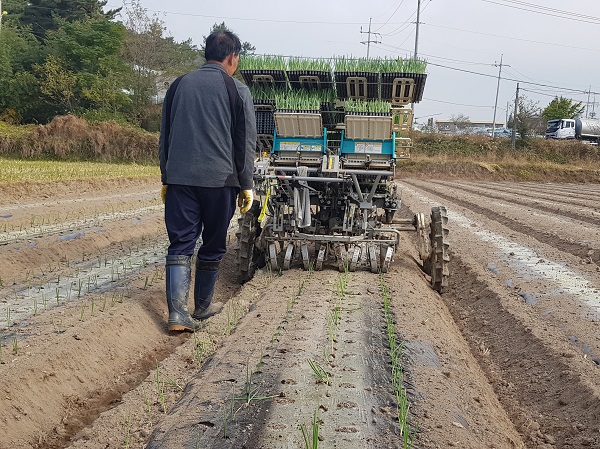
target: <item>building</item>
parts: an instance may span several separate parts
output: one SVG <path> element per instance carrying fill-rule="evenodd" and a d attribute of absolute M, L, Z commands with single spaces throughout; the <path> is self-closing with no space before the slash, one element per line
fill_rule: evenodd
<path fill-rule="evenodd" d="M 435 122 L 439 133 L 444 134 L 486 134 L 491 133 L 491 129 L 494 123 L 487 121 L 466 121 L 462 123 L 458 123 L 454 121 L 446 120 L 439 120 Z M 496 129 L 503 128 L 505 127 L 505 123 L 501 122 L 496 122 Z"/>

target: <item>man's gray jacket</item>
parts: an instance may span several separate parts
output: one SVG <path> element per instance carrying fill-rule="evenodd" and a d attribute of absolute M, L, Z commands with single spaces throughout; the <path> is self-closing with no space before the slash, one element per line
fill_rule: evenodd
<path fill-rule="evenodd" d="M 248 190 L 253 188 L 253 168 L 256 146 L 256 124 L 253 102 L 249 89 L 242 83 L 229 76 L 224 68 L 216 63 L 206 63 L 202 67 L 175 80 L 168 89 L 163 105 L 159 150 L 159 155 L 162 183 L 206 187 L 219 187 L 230 186 Z"/>

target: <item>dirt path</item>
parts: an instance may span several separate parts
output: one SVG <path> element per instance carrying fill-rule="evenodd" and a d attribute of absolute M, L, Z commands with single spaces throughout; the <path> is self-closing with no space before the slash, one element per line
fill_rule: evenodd
<path fill-rule="evenodd" d="M 37 448 L 304 447 L 302 427 L 312 434 L 315 415 L 319 426 L 320 448 L 404 447 L 393 388 L 389 328 L 403 345 L 404 386 L 409 402 L 408 419 L 416 448 L 553 448 L 598 447 L 600 403 L 598 311 L 600 304 L 600 210 L 598 185 L 400 181 L 405 217 L 443 203 L 449 210 L 452 254 L 451 285 L 442 296 L 434 292 L 420 269 L 413 236 L 403 233 L 402 247 L 385 277 L 370 273 L 307 272 L 293 269 L 280 274 L 263 271 L 242 287 L 235 283 L 232 238 L 214 298 L 227 306 L 195 335 L 170 335 L 165 331 L 164 278 L 165 234 L 155 180 L 121 180 L 112 188 L 105 183 L 60 183 L 50 200 L 47 188 L 4 187 L 0 211 L 0 325 L 2 363 L 0 369 L 0 448 Z M 384 306 L 385 291 L 389 298 L 389 316 Z M 321 381 L 311 366 L 326 373 Z"/>

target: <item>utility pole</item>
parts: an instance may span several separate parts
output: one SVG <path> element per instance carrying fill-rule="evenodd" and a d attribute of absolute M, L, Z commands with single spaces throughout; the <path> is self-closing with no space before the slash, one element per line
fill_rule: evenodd
<path fill-rule="evenodd" d="M 361 34 L 367 34 L 368 36 L 366 41 L 361 41 L 362 44 L 366 44 L 367 46 L 367 56 L 366 54 L 367 59 L 369 58 L 370 44 L 371 43 L 381 43 L 381 41 L 378 41 L 376 37 L 375 40 L 371 40 L 371 34 L 381 36 L 381 33 L 371 32 L 371 26 L 372 18 L 370 18 L 369 24 L 369 28 L 367 32 L 362 31 L 362 26 L 361 29 Z"/>
<path fill-rule="evenodd" d="M 492 134 L 492 139 L 495 139 L 496 114 L 497 110 L 497 105 L 499 93 L 499 89 L 503 64 L 503 55 L 502 53 L 499 68 L 499 72 L 497 84 L 497 88 L 495 102 L 493 119 Z M 495 66 L 499 66 L 496 63 Z M 509 67 L 511 66 L 507 65 L 505 65 Z"/>
<path fill-rule="evenodd" d="M 509 114 L 509 102 L 507 101 L 506 113 L 505 126 L 506 127 L 508 126 Z"/>
<path fill-rule="evenodd" d="M 516 92 L 514 110 L 513 119 L 512 140 L 512 148 L 514 151 L 516 144 L 516 132 L 517 114 L 518 110 L 519 90 L 519 83 L 517 83 L 517 87 Z"/>
<path fill-rule="evenodd" d="M 415 45 L 414 58 L 416 59 L 418 55 L 418 44 L 419 36 L 420 16 L 421 0 L 418 0 L 417 14 L 416 19 L 416 30 Z"/>
<path fill-rule="evenodd" d="M 419 36 L 420 16 L 421 0 L 417 0 L 418 2 L 417 8 L 416 25 L 415 47 L 414 55 L 414 59 L 416 60 L 418 56 L 418 46 Z M 415 104 L 413 101 L 411 104 L 411 108 L 414 116 L 415 110 Z"/>
<path fill-rule="evenodd" d="M 587 93 L 588 93 L 587 103 L 586 108 L 586 118 L 589 118 L 590 99 L 591 89 L 591 84 L 590 87 Z"/>

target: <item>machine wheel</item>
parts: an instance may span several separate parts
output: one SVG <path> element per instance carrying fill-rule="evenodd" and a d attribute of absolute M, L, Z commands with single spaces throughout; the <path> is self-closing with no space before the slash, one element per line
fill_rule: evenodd
<path fill-rule="evenodd" d="M 349 267 L 349 271 L 354 272 L 358 266 L 361 254 L 361 246 L 358 244 L 355 245 L 354 244 L 350 253 L 351 257 Z"/>
<path fill-rule="evenodd" d="M 391 224 L 393 220 L 396 210 L 397 209 L 385 209 L 384 212 L 384 224 Z"/>
<path fill-rule="evenodd" d="M 289 270 L 291 265 L 291 263 L 294 257 L 295 249 L 295 244 L 293 243 L 289 243 L 286 250 L 283 265 L 283 269 L 285 270 Z"/>
<path fill-rule="evenodd" d="M 387 244 L 380 244 L 381 272 L 383 273 L 387 273 L 393 257 L 394 250 L 394 246 Z"/>
<path fill-rule="evenodd" d="M 431 275 L 430 257 L 431 249 L 431 245 L 429 236 L 430 226 L 426 224 L 424 214 L 418 212 L 412 220 L 417 232 L 417 244 L 420 258 L 422 262 L 423 270 L 426 274 Z"/>
<path fill-rule="evenodd" d="M 328 247 L 327 244 L 321 244 L 317 252 L 317 257 L 315 263 L 315 270 L 317 271 L 321 271 L 322 269 L 324 260 L 326 256 L 326 252 Z"/>
<path fill-rule="evenodd" d="M 269 255 L 269 259 L 270 267 L 272 272 L 278 272 L 279 270 L 279 266 L 277 258 L 277 244 L 275 243 L 270 243 L 268 247 Z"/>
<path fill-rule="evenodd" d="M 304 243 L 301 246 L 301 252 L 303 264 L 304 269 L 308 271 L 309 269 L 310 271 L 310 258 L 309 253 L 308 244 Z"/>
<path fill-rule="evenodd" d="M 345 272 L 349 267 L 351 256 L 350 256 L 345 244 L 341 243 L 337 244 L 335 250 L 338 264 L 338 268 L 340 272 Z"/>
<path fill-rule="evenodd" d="M 448 285 L 449 269 L 449 255 L 447 237 L 449 232 L 448 227 L 447 209 L 443 206 L 432 207 L 431 214 L 430 234 L 431 250 L 429 261 L 424 261 L 424 270 L 426 263 L 430 271 L 432 288 L 440 293 Z"/>
<path fill-rule="evenodd" d="M 257 219 L 260 212 L 260 205 L 259 201 L 255 200 L 250 210 L 238 218 L 238 223 L 239 227 L 236 233 L 237 240 L 236 253 L 236 264 L 238 281 L 241 283 L 251 280 L 254 275 L 257 265 L 260 265 L 259 258 L 263 257 L 261 253 L 255 246 L 256 239 L 260 231 L 260 226 Z"/>
<path fill-rule="evenodd" d="M 371 273 L 379 273 L 380 269 L 380 245 L 375 243 L 370 243 L 368 246 L 369 257 L 370 263 Z"/>

